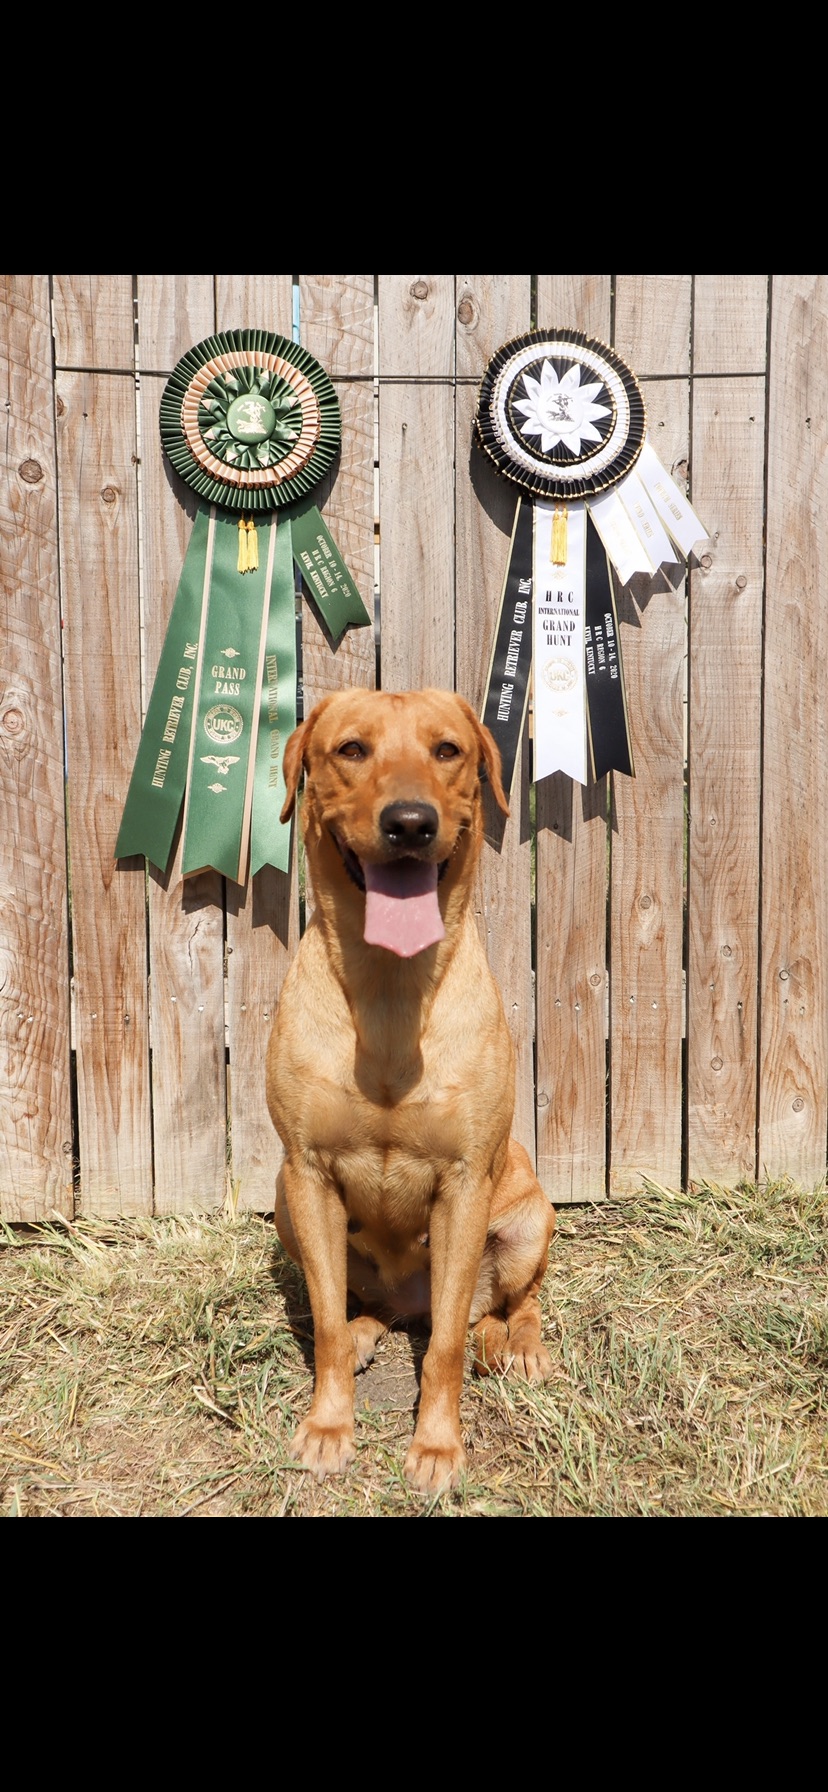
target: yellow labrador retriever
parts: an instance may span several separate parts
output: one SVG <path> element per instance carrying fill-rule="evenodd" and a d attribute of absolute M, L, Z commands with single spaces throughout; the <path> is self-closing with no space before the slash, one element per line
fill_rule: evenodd
<path fill-rule="evenodd" d="M 508 814 L 496 742 L 465 700 L 446 691 L 401 694 L 343 691 L 322 700 L 286 743 L 284 820 L 292 813 L 304 766 L 303 830 L 315 908 L 283 990 L 268 1049 L 266 1099 L 286 1157 L 277 1185 L 276 1222 L 282 1244 L 304 1269 L 315 1328 L 315 1387 L 311 1406 L 294 1439 L 295 1457 L 318 1477 L 345 1471 L 355 1456 L 353 1377 L 371 1361 L 377 1341 L 395 1318 L 422 1316 L 431 1321 L 416 1427 L 405 1465 L 409 1483 L 426 1494 L 457 1485 L 465 1462 L 459 1411 L 467 1327 L 473 1324 L 477 1367 L 515 1370 L 534 1382 L 550 1375 L 538 1299 L 555 1218 L 523 1148 L 510 1137 L 514 1097 L 513 1051 L 500 997 L 485 958 L 470 899 L 482 838 L 481 781 L 487 777 L 499 806 Z M 347 1291 L 359 1297 L 362 1312 L 347 1323 Z"/>

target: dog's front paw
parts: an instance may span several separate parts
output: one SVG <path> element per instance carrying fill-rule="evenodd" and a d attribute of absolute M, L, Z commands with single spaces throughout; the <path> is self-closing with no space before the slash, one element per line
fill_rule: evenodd
<path fill-rule="evenodd" d="M 344 1474 L 354 1461 L 356 1453 L 353 1424 L 322 1424 L 308 1416 L 298 1428 L 293 1441 L 292 1456 L 321 1483 L 327 1475 Z"/>
<path fill-rule="evenodd" d="M 430 1495 L 435 1495 L 458 1488 L 466 1461 L 466 1455 L 460 1440 L 445 1446 L 428 1446 L 418 1443 L 415 1436 L 407 1456 L 405 1466 L 406 1479 L 415 1491 Z"/>

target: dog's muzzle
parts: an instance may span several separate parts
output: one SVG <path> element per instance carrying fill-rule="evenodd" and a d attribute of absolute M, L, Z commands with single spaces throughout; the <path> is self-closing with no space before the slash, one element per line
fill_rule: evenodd
<path fill-rule="evenodd" d="M 379 946 L 404 958 L 412 957 L 446 936 L 437 894 L 438 884 L 448 867 L 448 858 L 439 863 L 425 856 L 438 834 L 439 818 L 432 805 L 397 803 L 387 805 L 380 817 L 379 825 L 386 851 L 381 862 L 361 858 L 330 830 L 349 878 L 366 895 L 364 938 L 367 944 Z"/>

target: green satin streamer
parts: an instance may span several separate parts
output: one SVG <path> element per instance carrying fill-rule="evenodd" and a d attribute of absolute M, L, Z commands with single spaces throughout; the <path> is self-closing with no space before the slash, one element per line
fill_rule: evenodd
<path fill-rule="evenodd" d="M 316 506 L 301 505 L 290 508 L 295 564 L 315 601 L 331 637 L 336 642 L 347 627 L 369 625 L 371 620 L 333 538 Z"/>
<path fill-rule="evenodd" d="M 187 876 L 209 867 L 239 883 L 246 877 L 260 688 L 275 561 L 276 517 L 264 518 L 258 527 L 259 567 L 242 575 L 238 569 L 239 531 L 237 518 L 212 510 L 207 552 L 206 598 L 199 649 L 196 708 L 193 717 L 184 824 L 183 874 Z M 292 568 L 280 591 L 273 596 L 294 614 Z"/>
<path fill-rule="evenodd" d="M 278 517 L 272 587 L 267 626 L 264 670 L 259 707 L 253 806 L 250 871 L 252 876 L 267 863 L 287 873 L 289 866 L 291 824 L 279 820 L 286 793 L 283 771 L 284 744 L 296 725 L 297 696 L 296 629 L 291 521 L 284 513 Z M 289 587 L 290 601 L 284 595 Z"/>
<path fill-rule="evenodd" d="M 210 868 L 238 882 L 244 881 L 249 846 L 251 875 L 267 864 L 288 871 L 291 827 L 278 821 L 285 794 L 282 764 L 284 745 L 296 722 L 295 564 L 334 642 L 350 627 L 371 624 L 368 613 L 318 508 L 305 504 L 256 518 L 259 568 L 239 573 L 239 516 L 206 504 L 199 505 L 156 676 L 116 844 L 115 857 L 142 854 L 163 872 L 168 868 L 177 824 L 184 804 L 183 875 Z"/>

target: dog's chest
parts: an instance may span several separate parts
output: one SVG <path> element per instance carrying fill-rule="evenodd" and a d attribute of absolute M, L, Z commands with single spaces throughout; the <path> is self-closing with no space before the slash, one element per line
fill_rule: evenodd
<path fill-rule="evenodd" d="M 485 1175 L 510 1124 L 512 1094 L 511 1046 L 497 993 L 474 932 L 456 953 L 450 972 L 428 1007 L 395 990 L 393 1001 L 368 989 L 346 1002 L 341 986 L 331 975 L 318 933 L 305 936 L 301 956 L 285 989 L 269 1055 L 268 1095 L 271 1113 L 289 1154 L 298 1162 L 314 1160 L 343 1193 L 350 1216 L 367 1226 L 379 1218 L 390 1231 L 409 1235 L 427 1230 L 430 1205 L 450 1174 Z"/>
<path fill-rule="evenodd" d="M 466 1109 L 453 1092 L 430 1091 L 417 1094 L 410 1092 L 401 1100 L 373 1099 L 353 1084 L 349 1089 L 330 1087 L 316 1108 L 313 1145 L 326 1158 L 342 1183 L 369 1179 L 374 1188 L 400 1189 L 406 1182 L 434 1184 L 441 1171 L 467 1154 L 469 1141 Z"/>
<path fill-rule="evenodd" d="M 397 1149 L 374 1151 L 364 1146 L 359 1150 L 332 1155 L 329 1167 L 342 1191 L 349 1220 L 373 1229 L 380 1223 L 385 1230 L 402 1238 L 427 1229 L 430 1208 L 439 1178 L 439 1167 L 434 1159 Z"/>
<path fill-rule="evenodd" d="M 342 1191 L 349 1216 L 367 1226 L 381 1216 L 388 1229 L 406 1234 L 427 1228 L 430 1204 L 446 1172 L 468 1153 L 467 1108 L 454 1090 L 437 1087 L 426 1075 L 413 1083 L 412 1074 L 396 1083 L 368 1077 L 364 1071 L 344 1086 L 320 1088 L 313 1118 L 313 1147 L 324 1168 Z"/>

